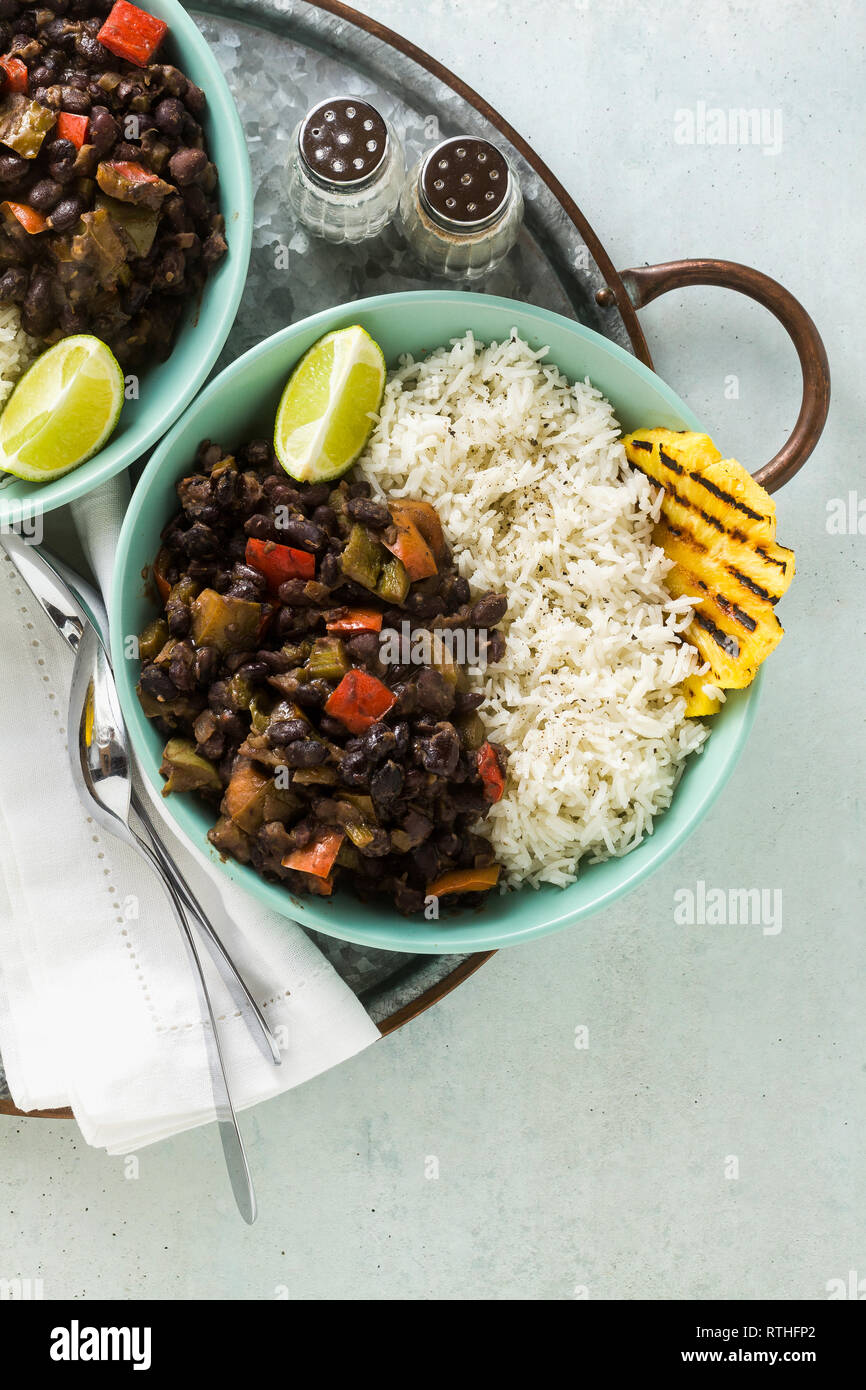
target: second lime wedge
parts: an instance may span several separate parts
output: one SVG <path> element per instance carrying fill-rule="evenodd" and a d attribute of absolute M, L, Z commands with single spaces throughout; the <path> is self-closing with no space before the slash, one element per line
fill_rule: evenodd
<path fill-rule="evenodd" d="M 124 399 L 124 377 L 118 362 L 104 342 L 90 335 L 74 335 L 64 339 L 41 355 L 17 384 L 0 419 L 0 469 L 27 481 L 44 482 L 57 478 L 90 458 L 104 445 L 116 427 Z"/>
<path fill-rule="evenodd" d="M 276 418 L 274 448 L 282 467 L 294 480 L 309 483 L 336 479 L 348 470 L 364 448 L 371 433 L 384 393 L 386 367 L 382 350 L 363 328 L 356 325 L 327 334 L 311 347 L 294 370 L 284 390 Z"/>

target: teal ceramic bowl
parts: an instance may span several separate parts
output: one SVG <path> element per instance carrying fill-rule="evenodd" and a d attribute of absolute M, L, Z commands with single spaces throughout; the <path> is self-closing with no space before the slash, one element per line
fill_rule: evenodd
<path fill-rule="evenodd" d="M 200 300 L 190 300 L 171 357 L 141 373 L 139 399 L 125 402 L 119 426 L 106 447 L 83 465 L 53 482 L 39 485 L 15 480 L 0 491 L 0 524 L 57 508 L 88 492 L 140 458 L 182 413 L 207 377 L 231 330 L 245 283 L 251 248 L 253 199 L 249 160 L 243 130 L 232 96 L 213 53 L 184 6 L 176 0 L 145 0 L 144 8 L 165 21 L 170 29 L 159 54 L 182 69 L 206 93 L 207 105 L 203 121 L 209 152 L 220 173 L 220 207 L 225 217 L 228 253 L 207 283 Z"/>
<path fill-rule="evenodd" d="M 292 326 L 249 351 L 209 385 L 157 448 L 134 494 L 120 537 L 112 596 L 112 648 L 123 711 L 145 775 L 159 789 L 162 739 L 143 714 L 134 691 L 140 665 L 125 656 L 125 637 L 139 632 L 155 611 L 141 578 L 158 550 L 160 531 L 177 508 L 175 482 L 190 471 L 199 442 L 207 437 L 231 448 L 255 436 L 271 436 L 278 401 L 287 376 L 302 354 L 325 332 L 360 322 L 381 345 L 390 365 L 404 352 L 422 355 L 469 329 L 481 340 L 502 340 L 514 326 L 534 348 L 549 346 L 551 359 L 573 379 L 588 375 L 611 401 L 625 430 L 647 425 L 700 429 L 693 412 L 651 371 L 608 340 L 566 318 L 524 304 L 477 294 L 446 291 L 384 295 L 326 311 Z M 180 829 L 256 899 L 288 917 L 343 940 L 392 950 L 431 953 L 483 951 L 523 942 L 569 925 L 615 901 L 646 878 L 688 837 L 721 791 L 747 739 L 757 704 L 757 685 L 728 697 L 702 753 L 689 761 L 669 810 L 657 821 L 654 834 L 629 855 L 589 867 L 573 886 L 491 895 L 478 911 L 435 922 L 409 922 L 386 904 L 365 905 L 343 892 L 330 899 L 299 898 L 233 861 L 222 862 L 205 840 L 213 818 L 192 796 L 167 797 L 164 808 Z"/>

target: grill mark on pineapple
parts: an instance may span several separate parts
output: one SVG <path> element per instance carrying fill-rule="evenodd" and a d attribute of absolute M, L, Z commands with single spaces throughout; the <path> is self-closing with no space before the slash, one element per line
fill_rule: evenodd
<path fill-rule="evenodd" d="M 639 440 L 633 438 L 631 442 L 633 447 L 646 451 L 652 451 L 653 445 L 650 441 Z"/>
<path fill-rule="evenodd" d="M 781 569 L 783 574 L 787 574 L 787 561 L 771 555 L 762 547 L 756 547 L 756 552 L 769 563 L 775 564 Z"/>
<path fill-rule="evenodd" d="M 665 453 L 663 448 L 659 445 L 659 461 L 676 474 L 681 475 L 686 471 L 680 464 L 669 455 Z"/>
<path fill-rule="evenodd" d="M 737 499 L 734 495 L 727 492 L 705 478 L 697 471 L 691 471 L 689 475 L 691 479 L 720 500 L 741 512 L 754 521 L 764 522 L 768 519 L 760 513 L 755 511 Z"/>
<path fill-rule="evenodd" d="M 716 593 L 715 600 L 719 607 L 731 618 L 749 631 L 754 632 L 758 625 L 756 620 L 738 606 L 735 602 L 727 599 L 724 595 Z"/>
<path fill-rule="evenodd" d="M 779 601 L 781 596 L 772 593 L 733 565 L 720 561 L 727 573 L 757 597 L 774 607 Z M 710 553 L 704 544 L 689 530 L 674 525 L 665 517 L 662 523 L 666 531 L 675 538 L 682 540 L 696 552 L 693 564 L 698 565 L 704 560 L 710 560 Z"/>
<path fill-rule="evenodd" d="M 739 570 L 732 566 L 726 566 L 730 574 L 758 597 L 772 605 L 778 604 L 780 596 L 771 594 L 768 590 L 763 587 Z"/>
<path fill-rule="evenodd" d="M 700 612 L 695 612 L 695 620 L 710 636 L 717 645 L 730 657 L 735 660 L 739 658 L 740 652 L 740 647 L 736 637 L 726 633 L 714 623 L 712 619 Z"/>

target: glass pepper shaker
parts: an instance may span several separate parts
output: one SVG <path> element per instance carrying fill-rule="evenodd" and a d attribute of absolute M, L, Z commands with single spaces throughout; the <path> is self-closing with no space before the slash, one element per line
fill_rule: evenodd
<path fill-rule="evenodd" d="M 362 99 L 340 97 L 321 102 L 309 112 L 296 129 L 288 169 L 288 199 L 299 221 L 314 235 L 332 242 L 360 242 L 379 233 L 396 212 L 404 176 L 403 150 L 394 131 L 375 108 Z"/>
<path fill-rule="evenodd" d="M 400 200 L 400 218 L 405 237 L 421 261 L 434 272 L 455 279 L 477 279 L 489 272 L 504 258 L 516 239 L 523 216 L 523 199 L 515 171 L 499 149 L 484 139 L 472 137 L 453 137 L 442 142 L 425 155 L 407 178 Z"/>

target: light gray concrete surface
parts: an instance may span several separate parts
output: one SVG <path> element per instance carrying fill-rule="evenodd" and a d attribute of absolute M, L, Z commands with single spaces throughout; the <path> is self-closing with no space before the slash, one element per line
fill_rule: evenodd
<path fill-rule="evenodd" d="M 126 1179 L 123 1163 L 86 1149 L 72 1124 L 0 1121 L 0 1274 L 42 1277 L 46 1297 L 435 1299 L 704 1298 L 826 1297 L 827 1280 L 866 1270 L 862 1199 L 864 1090 L 863 625 L 865 535 L 827 533 L 827 503 L 865 486 L 862 457 L 864 355 L 859 277 L 863 253 L 864 12 L 857 3 L 589 0 L 370 0 L 363 8 L 437 55 L 481 89 L 538 148 L 580 203 L 620 266 L 702 253 L 750 262 L 780 279 L 804 300 L 824 334 L 835 382 L 830 424 L 816 455 L 779 497 L 780 537 L 797 551 L 798 577 L 783 606 L 787 637 L 770 665 L 756 730 L 734 778 L 701 828 L 669 865 L 617 908 L 530 948 L 504 953 L 436 1010 L 345 1067 L 245 1120 L 263 1215 L 250 1231 L 233 1214 L 213 1133 L 197 1132 L 141 1154 L 138 1180 Z M 697 411 L 724 450 L 755 468 L 778 448 L 795 416 L 800 391 L 794 355 L 778 326 L 759 309 L 720 291 L 691 291 L 657 303 L 642 315 L 659 370 Z M 701 880 L 711 887 L 782 889 L 783 928 L 676 926 L 673 894 Z M 781 150 L 676 142 L 676 111 L 757 107 L 781 115 Z"/>

